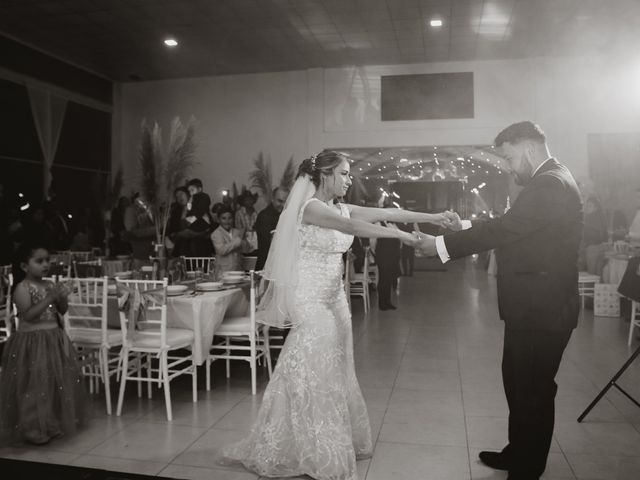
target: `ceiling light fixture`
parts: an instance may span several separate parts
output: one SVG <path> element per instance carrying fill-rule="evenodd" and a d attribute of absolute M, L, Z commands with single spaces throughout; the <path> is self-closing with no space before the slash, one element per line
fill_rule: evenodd
<path fill-rule="evenodd" d="M 178 45 L 178 43 L 175 39 L 171 38 L 169 38 L 164 40 L 164 44 L 169 47 L 174 47 Z"/>
<path fill-rule="evenodd" d="M 443 21 L 440 19 L 432 19 L 430 22 L 431 27 L 440 27 L 443 25 Z"/>

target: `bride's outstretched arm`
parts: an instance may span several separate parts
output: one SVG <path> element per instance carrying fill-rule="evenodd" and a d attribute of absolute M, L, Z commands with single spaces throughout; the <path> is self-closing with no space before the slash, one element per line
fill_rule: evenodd
<path fill-rule="evenodd" d="M 430 223 L 449 228 L 454 220 L 454 213 L 450 212 L 444 212 L 436 214 L 417 212 L 395 208 L 374 208 L 362 207 L 354 205 L 348 205 L 353 219 L 371 223 L 385 221 L 397 223 Z"/>
<path fill-rule="evenodd" d="M 315 225 L 325 228 L 337 230 L 344 233 L 360 237 L 373 238 L 396 238 L 408 244 L 416 244 L 420 241 L 417 235 L 402 231 L 396 228 L 390 228 L 377 225 L 353 218 L 349 219 L 338 214 L 335 210 L 320 202 L 311 202 L 305 208 L 302 219 L 303 223 Z"/>

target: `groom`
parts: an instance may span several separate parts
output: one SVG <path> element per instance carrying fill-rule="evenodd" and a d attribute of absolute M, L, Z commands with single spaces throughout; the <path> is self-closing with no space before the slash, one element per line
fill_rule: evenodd
<path fill-rule="evenodd" d="M 505 324 L 502 376 L 509 409 L 508 445 L 500 452 L 480 452 L 480 460 L 490 467 L 509 471 L 508 480 L 523 480 L 538 479 L 545 469 L 554 427 L 554 402 L 557 386 L 554 380 L 565 348 L 576 325 L 579 312 L 577 260 L 583 222 L 582 205 L 577 184 L 568 169 L 550 156 L 545 135 L 535 123 L 527 121 L 510 125 L 495 138 L 495 146 L 500 148 L 518 185 L 524 186 L 517 200 L 504 216 L 486 221 L 456 221 L 456 233 L 437 237 L 422 235 L 421 249 L 427 254 L 438 255 L 443 262 L 496 248 L 499 313 Z"/>

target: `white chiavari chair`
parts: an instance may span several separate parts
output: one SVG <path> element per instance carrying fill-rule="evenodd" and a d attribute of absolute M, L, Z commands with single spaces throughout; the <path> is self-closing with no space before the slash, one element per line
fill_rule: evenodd
<path fill-rule="evenodd" d="M 356 273 L 351 259 L 351 255 L 347 255 L 346 269 L 348 267 L 348 293 L 350 297 L 359 297 L 363 299 L 365 314 L 369 312 L 370 308 L 369 281 L 369 247 L 365 248 L 365 253 L 362 273 Z"/>
<path fill-rule="evenodd" d="M 182 256 L 181 258 L 184 265 L 186 271 L 197 271 L 199 270 L 203 273 L 208 273 L 212 271 L 215 258 L 213 257 L 190 257 Z"/>
<path fill-rule="evenodd" d="M 122 335 L 119 329 L 109 329 L 107 323 L 107 302 L 108 280 L 107 276 L 99 278 L 74 278 L 74 291 L 69 297 L 69 307 L 65 317 L 65 329 L 71 341 L 75 345 L 83 367 L 83 374 L 90 380 L 90 393 L 99 393 L 99 385 L 101 381 L 104 385 L 107 415 L 111 415 L 112 409 L 110 381 L 111 377 L 117 374 L 119 362 L 119 349 L 122 344 Z"/>
<path fill-rule="evenodd" d="M 167 300 L 166 290 L 168 282 L 166 278 L 160 281 L 146 280 L 121 280 L 116 278 L 117 283 L 124 285 L 129 292 L 137 290 L 144 299 L 145 318 L 130 326 L 129 312 L 120 312 L 123 346 L 121 351 L 122 367 L 117 412 L 117 416 L 121 415 L 124 396 L 127 381 L 146 382 L 148 386 L 148 395 L 151 396 L 151 385 L 154 383 L 164 390 L 167 418 L 172 421 L 172 408 L 170 392 L 170 381 L 177 376 L 187 374 L 192 376 L 192 390 L 193 402 L 197 402 L 197 366 L 193 355 L 195 336 L 192 330 L 167 327 Z M 130 354 L 145 355 L 147 359 L 144 365 L 148 373 L 144 377 L 140 362 L 132 368 L 130 363 Z M 191 353 L 186 356 L 172 356 L 168 354 L 179 349 L 190 349 Z M 158 366 L 154 369 L 151 360 L 152 355 L 158 359 Z M 129 301 L 133 301 L 130 294 Z"/>
<path fill-rule="evenodd" d="M 16 328 L 15 320 L 16 322 L 15 310 L 11 298 L 11 292 L 13 285 L 13 276 L 10 272 L 10 267 L 7 271 L 3 265 L 0 275 L 0 343 L 5 342 Z"/>
<path fill-rule="evenodd" d="M 217 344 L 215 338 L 206 361 L 206 386 L 209 391 L 211 387 L 211 376 L 210 369 L 213 362 L 217 360 L 226 360 L 226 376 L 230 379 L 230 361 L 237 360 L 248 362 L 251 370 L 252 396 L 257 393 L 257 362 L 262 359 L 266 360 L 269 376 L 272 374 L 272 370 L 269 343 L 268 330 L 263 329 L 259 322 L 257 307 L 261 295 L 264 291 L 260 284 L 261 277 L 258 272 L 250 271 L 250 303 L 248 316 L 225 318 L 222 323 L 215 332 L 215 336 L 220 339 Z"/>
<path fill-rule="evenodd" d="M 103 276 L 102 262 L 101 258 L 96 260 L 81 261 L 73 260 L 72 265 L 73 276 L 77 278 L 95 278 Z"/>

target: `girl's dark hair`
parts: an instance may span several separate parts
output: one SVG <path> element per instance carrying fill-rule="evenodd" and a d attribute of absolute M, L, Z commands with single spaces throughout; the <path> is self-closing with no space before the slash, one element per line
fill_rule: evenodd
<path fill-rule="evenodd" d="M 14 255 L 14 259 L 12 265 L 13 285 L 13 289 L 27 276 L 21 267 L 21 263 L 27 263 L 37 249 L 49 250 L 45 245 L 36 241 L 25 242 L 18 247 Z"/>
<path fill-rule="evenodd" d="M 217 210 L 218 219 L 222 214 L 226 213 L 230 213 L 232 216 L 233 217 L 234 216 L 234 212 L 233 209 L 226 205 L 221 205 Z"/>
<path fill-rule="evenodd" d="M 321 184 L 321 177 L 332 175 L 336 167 L 346 160 L 346 157 L 341 154 L 334 151 L 324 151 L 314 157 L 314 156 L 306 159 L 300 164 L 296 178 L 305 175 L 309 175 L 314 185 L 319 188 Z"/>

